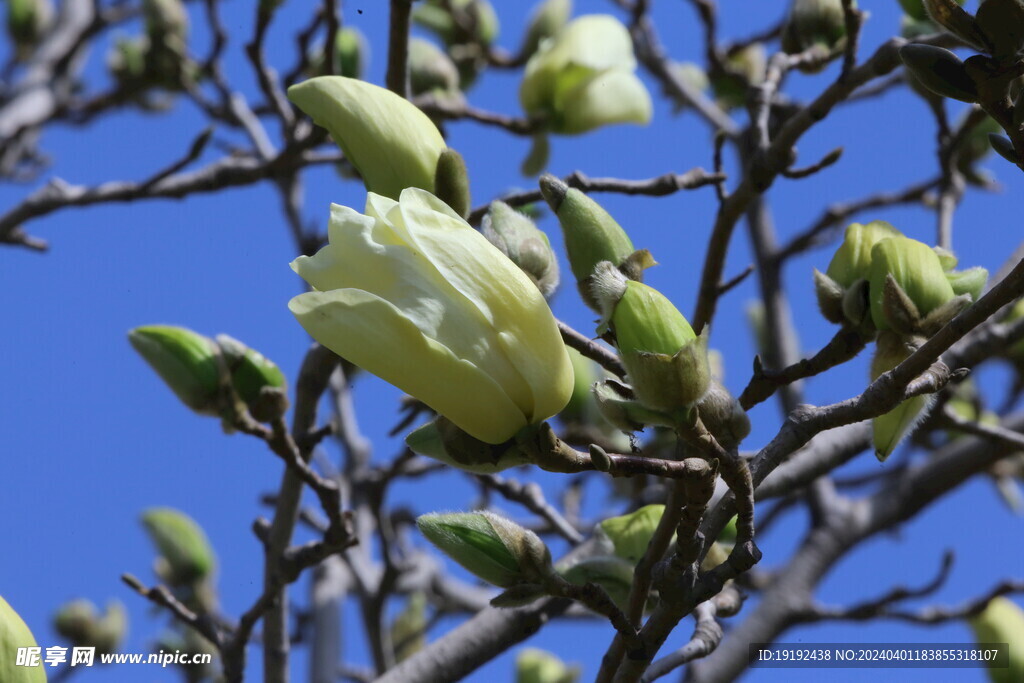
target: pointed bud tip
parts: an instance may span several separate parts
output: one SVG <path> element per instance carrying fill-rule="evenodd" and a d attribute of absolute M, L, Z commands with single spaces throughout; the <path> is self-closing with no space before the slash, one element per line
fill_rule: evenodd
<path fill-rule="evenodd" d="M 570 188 L 567 184 L 557 177 L 551 174 L 546 173 L 541 176 L 539 180 L 540 189 L 543 196 L 554 212 L 558 212 Z"/>

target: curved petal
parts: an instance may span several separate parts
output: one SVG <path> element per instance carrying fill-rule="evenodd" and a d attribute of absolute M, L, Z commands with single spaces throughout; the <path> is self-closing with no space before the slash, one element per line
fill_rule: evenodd
<path fill-rule="evenodd" d="M 642 82 L 630 71 L 615 69 L 587 81 L 574 91 L 566 94 L 558 110 L 562 116 L 558 131 L 567 134 L 582 133 L 604 125 L 629 122 L 644 125 L 650 122 L 652 111 L 651 98 Z"/>
<path fill-rule="evenodd" d="M 439 156 L 447 146 L 436 126 L 421 110 L 407 100 L 383 88 L 355 79 L 338 76 L 320 76 L 288 88 L 288 98 L 327 130 L 362 176 L 368 190 L 396 199 L 404 188 L 412 186 L 433 190 L 435 172 Z"/>
<path fill-rule="evenodd" d="M 350 289 L 300 294 L 289 302 L 289 308 L 311 336 L 342 357 L 416 397 L 474 437 L 492 444 L 503 443 L 528 423 L 524 414 L 495 381 L 469 361 L 460 359 L 442 344 L 424 335 L 413 321 L 392 304 L 368 292 Z"/>
<path fill-rule="evenodd" d="M 570 63 L 594 70 L 603 70 L 616 68 L 633 69 L 636 65 L 631 38 L 627 29 L 615 16 L 604 14 L 578 16 L 557 35 L 547 58 L 564 64 Z"/>
<path fill-rule="evenodd" d="M 451 212 L 431 194 L 411 188 L 403 192 L 400 204 L 411 246 L 437 268 L 441 277 L 450 284 L 481 313 L 494 330 L 500 329 L 498 339 L 505 356 L 528 384 L 532 397 L 528 404 L 520 404 L 531 423 L 556 414 L 568 402 L 572 387 L 572 371 L 568 356 L 553 317 L 544 298 L 526 275 L 479 233 Z M 447 344 L 445 337 L 437 337 L 441 342 Z M 449 220 L 439 217 L 443 212 Z"/>

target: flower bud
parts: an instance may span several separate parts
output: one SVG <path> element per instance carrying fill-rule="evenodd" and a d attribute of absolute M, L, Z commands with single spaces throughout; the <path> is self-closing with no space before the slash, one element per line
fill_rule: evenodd
<path fill-rule="evenodd" d="M 253 417 L 260 421 L 270 421 L 284 414 L 288 406 L 285 377 L 276 364 L 241 342 L 225 334 L 216 336 L 233 389 L 248 408 Z"/>
<path fill-rule="evenodd" d="M 16 654 L 19 648 L 34 648 L 39 647 L 29 628 L 14 609 L 0 595 L 0 650 L 3 654 L 0 658 L 0 681 L 7 683 L 46 683 L 47 679 L 45 670 L 41 663 L 36 666 L 26 666 L 17 664 Z"/>
<path fill-rule="evenodd" d="M 746 104 L 750 86 L 757 86 L 763 82 L 767 65 L 767 56 L 763 43 L 753 43 L 741 50 L 726 57 L 723 70 L 710 74 L 711 86 L 719 105 L 726 109 L 743 108 Z"/>
<path fill-rule="evenodd" d="M 499 33 L 499 21 L 494 9 L 489 0 L 425 0 L 415 6 L 411 15 L 414 23 L 433 32 L 448 46 L 471 43 L 478 43 L 486 47 L 494 43 Z"/>
<path fill-rule="evenodd" d="M 545 174 L 540 179 L 541 192 L 559 220 L 570 265 L 585 303 L 596 311 L 601 308 L 592 295 L 592 278 L 597 264 L 607 260 L 620 269 L 625 268 L 627 276 L 633 279 L 640 279 L 642 270 L 654 263 L 650 257 L 630 260 L 635 251 L 632 241 L 615 219 L 596 202 L 578 189 L 572 188 L 553 175 Z"/>
<path fill-rule="evenodd" d="M 927 89 L 938 95 L 969 103 L 977 102 L 978 97 L 977 86 L 968 73 L 962 61 L 952 52 L 940 47 L 917 43 L 910 43 L 900 48 L 899 52 L 901 60 L 916 80 Z"/>
<path fill-rule="evenodd" d="M 644 85 L 634 74 L 636 63 L 629 31 L 611 15 L 586 15 L 573 20 L 549 41 L 545 41 L 527 63 L 519 93 L 522 106 L 528 115 L 543 119 L 548 129 L 559 134 L 580 134 L 601 126 L 622 123 L 648 124 L 652 115 L 651 99 Z"/>
<path fill-rule="evenodd" d="M 404 98 L 383 88 L 354 79 L 337 76 L 322 76 L 291 86 L 288 90 L 288 98 L 319 125 L 327 129 L 346 157 L 360 173 L 368 191 L 398 200 L 403 189 L 412 186 L 433 192 L 439 157 L 447 146 L 436 126 L 421 110 Z"/>
<path fill-rule="evenodd" d="M 554 572 L 549 550 L 537 535 L 504 518 L 489 512 L 426 514 L 417 518 L 417 526 L 426 538 L 443 552 L 473 574 L 487 582 L 503 588 L 508 588 L 521 583 L 541 583 Z"/>
<path fill-rule="evenodd" d="M 705 427 L 716 439 L 723 448 L 730 449 L 739 445 L 749 434 L 751 430 L 751 424 L 749 418 L 739 403 L 719 381 L 711 380 L 707 393 L 696 404 L 702 421 Z"/>
<path fill-rule="evenodd" d="M 977 26 L 974 18 L 957 4 L 957 0 L 922 0 L 925 9 L 930 19 L 937 24 L 974 47 L 981 49 L 986 48 L 986 40 Z"/>
<path fill-rule="evenodd" d="M 1024 46 L 1024 0 L 986 0 L 980 4 L 975 16 L 975 22 L 979 31 L 985 38 L 993 56 L 997 59 L 1007 59 L 1016 62 L 1020 51 Z"/>
<path fill-rule="evenodd" d="M 837 250 L 826 271 L 826 275 L 845 289 L 850 287 L 855 281 L 869 277 L 873 246 L 885 238 L 901 236 L 900 232 L 890 224 L 884 221 L 873 221 L 867 224 L 853 223 L 846 228 L 843 242 Z"/>
<path fill-rule="evenodd" d="M 458 68 L 448 55 L 429 41 L 414 37 L 410 39 L 408 55 L 410 89 L 413 96 L 432 92 L 443 99 L 454 96 L 461 97 L 459 86 L 460 78 Z"/>
<path fill-rule="evenodd" d="M 1006 160 L 1015 165 L 1018 163 L 1016 151 L 1012 142 L 1005 136 L 995 133 L 988 133 L 989 142 L 993 150 Z"/>
<path fill-rule="evenodd" d="M 833 279 L 814 268 L 813 275 L 816 295 L 819 308 L 826 320 L 833 323 L 840 323 L 845 320 L 843 305 L 845 291 L 843 287 Z"/>
<path fill-rule="evenodd" d="M 878 460 L 884 462 L 895 449 L 902 439 L 908 435 L 925 415 L 933 397 L 928 395 L 914 397 L 904 401 L 891 411 L 873 419 L 872 423 L 874 447 Z M 871 366 L 871 381 L 875 380 L 882 374 L 894 368 L 912 354 L 916 347 L 903 341 L 900 336 L 891 332 L 883 332 L 878 337 L 875 354 Z"/>
<path fill-rule="evenodd" d="M 697 336 L 685 318 L 671 302 L 656 290 L 626 277 L 609 262 L 603 261 L 596 267 L 593 283 L 594 297 L 601 305 L 603 317 L 599 333 L 609 330 L 612 334 L 633 388 L 640 402 L 651 409 L 672 414 L 695 403 L 707 392 L 710 382 L 710 371 L 707 358 L 706 335 Z"/>
<path fill-rule="evenodd" d="M 631 513 L 607 519 L 599 523 L 600 532 L 613 543 L 615 555 L 635 565 L 643 556 L 665 510 L 665 506 L 660 504 L 653 504 L 642 507 Z"/>
<path fill-rule="evenodd" d="M 346 26 L 340 29 L 335 36 L 335 60 L 334 73 L 349 78 L 361 78 L 366 70 L 368 60 L 369 50 L 366 40 L 362 33 L 355 28 Z"/>
<path fill-rule="evenodd" d="M 572 0 L 544 0 L 537 5 L 531 15 L 519 54 L 523 57 L 528 57 L 534 54 L 543 41 L 557 35 L 567 23 L 572 10 Z"/>
<path fill-rule="evenodd" d="M 201 414 L 215 415 L 219 413 L 220 398 L 220 374 L 217 345 L 211 339 L 182 327 L 152 325 L 132 329 L 127 337 L 133 347 L 185 405 Z"/>
<path fill-rule="evenodd" d="M 1018 604 L 1008 598 L 999 596 L 992 599 L 981 613 L 968 619 L 978 644 L 999 643 L 1007 643 L 1009 647 L 1009 666 L 1005 668 L 993 667 L 989 669 L 990 678 L 996 683 L 1012 683 L 1016 681 L 1024 680 L 1024 612 Z"/>
<path fill-rule="evenodd" d="M 840 49 L 845 42 L 846 36 L 845 16 L 841 0 L 793 0 L 782 34 L 782 49 L 789 54 L 797 54 L 820 44 L 828 53 Z"/>
<path fill-rule="evenodd" d="M 557 657 L 548 652 L 533 648 L 521 650 L 516 659 L 516 676 L 515 683 L 576 683 L 580 675 L 579 667 L 573 666 L 568 666 Z"/>
<path fill-rule="evenodd" d="M 577 585 L 583 585 L 587 583 L 593 583 L 601 586 L 616 605 L 621 609 L 625 609 L 628 603 L 628 599 L 632 584 L 635 563 L 615 556 L 595 556 L 580 560 L 565 568 L 559 568 L 559 572 L 564 579 L 570 583 Z"/>
<path fill-rule="evenodd" d="M 127 615 L 123 604 L 116 600 L 109 602 L 103 615 L 98 615 L 95 605 L 89 600 L 79 599 L 62 605 L 54 616 L 54 629 L 63 637 L 70 641 L 74 647 L 95 647 L 98 654 L 109 654 L 117 651 L 124 639 L 127 629 Z"/>
<path fill-rule="evenodd" d="M 107 65 L 111 75 L 125 90 L 129 91 L 137 89 L 143 86 L 146 79 L 146 60 L 149 49 L 149 41 L 145 36 L 133 39 L 118 39 L 107 57 Z"/>
<path fill-rule="evenodd" d="M 952 288 L 955 295 L 960 296 L 965 294 L 971 297 L 971 301 L 977 301 L 983 292 L 988 280 L 988 270 L 982 267 L 975 267 L 960 271 L 950 271 L 945 274 Z"/>
<path fill-rule="evenodd" d="M 531 219 L 502 202 L 496 201 L 491 204 L 483 219 L 481 231 L 485 237 L 523 271 L 531 279 L 546 298 L 552 295 L 559 282 L 559 273 L 557 260 L 546 234 L 537 228 Z"/>
<path fill-rule="evenodd" d="M 925 9 L 925 3 L 921 0 L 898 0 L 901 6 L 908 17 L 918 21 L 927 21 L 929 17 Z M 966 0 L 955 0 L 959 5 L 963 5 Z"/>
<path fill-rule="evenodd" d="M 161 577 L 173 586 L 182 586 L 198 583 L 212 574 L 216 563 L 214 553 L 205 533 L 193 519 L 178 510 L 165 507 L 157 507 L 146 510 L 140 518 L 147 533 L 166 563 L 166 575 Z"/>
<path fill-rule="evenodd" d="M 544 132 L 536 132 L 531 137 L 531 145 L 527 155 L 522 162 L 520 166 L 520 173 L 526 177 L 532 177 L 542 172 L 547 166 L 550 156 L 550 142 L 548 134 Z"/>
<path fill-rule="evenodd" d="M 902 316 L 904 313 L 911 324 L 911 332 L 915 331 L 928 315 L 956 297 L 936 253 L 928 246 L 915 240 L 900 236 L 881 240 L 873 247 L 869 275 L 872 319 L 877 329 L 882 330 L 896 329 L 905 332 Z M 909 311 L 907 302 L 913 303 L 913 307 Z"/>
<path fill-rule="evenodd" d="M 7 19 L 8 34 L 16 48 L 16 59 L 23 60 L 28 58 L 51 24 L 53 17 L 53 7 L 50 0 L 8 0 Z"/>
<path fill-rule="evenodd" d="M 508 443 L 494 445 L 475 438 L 457 427 L 444 417 L 438 418 L 416 429 L 406 437 L 405 443 L 413 452 L 430 457 L 462 470 L 482 474 L 493 473 L 532 462 L 529 457 L 514 444 Z"/>
<path fill-rule="evenodd" d="M 468 174 L 464 160 L 458 152 L 451 148 L 446 148 L 439 157 L 435 174 L 434 189 L 435 196 L 449 206 L 458 216 L 463 218 L 467 217 L 471 207 L 471 199 Z"/>

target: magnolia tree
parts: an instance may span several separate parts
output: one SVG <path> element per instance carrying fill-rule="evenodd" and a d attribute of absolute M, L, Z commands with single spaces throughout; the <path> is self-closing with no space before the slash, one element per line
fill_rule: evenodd
<path fill-rule="evenodd" d="M 123 575 L 138 604 L 153 603 L 172 626 L 156 642 L 162 651 L 213 654 L 210 664 L 179 667 L 189 681 L 288 680 L 301 656 L 313 680 L 450 681 L 466 677 L 532 636 L 537 648 L 562 620 L 587 634 L 587 679 L 623 682 L 683 675 L 694 681 L 732 681 L 754 663 L 749 648 L 784 640 L 793 627 L 829 621 L 900 620 L 920 625 L 969 623 L 979 644 L 1008 643 L 988 668 L 996 682 L 1024 679 L 1024 614 L 1011 595 L 1024 589 L 1018 536 L 998 558 L 999 582 L 975 585 L 956 605 L 935 600 L 955 565 L 951 552 L 914 585 L 900 585 L 881 569 L 845 589 L 846 605 L 828 605 L 819 595 L 827 574 L 860 546 L 937 507 L 976 477 L 996 483 L 984 493 L 1020 510 L 1016 481 L 1024 475 L 1024 414 L 1015 411 L 1024 383 L 1024 254 L 1016 215 L 980 225 L 954 220 L 965 196 L 986 202 L 999 183 L 980 163 L 993 149 L 992 166 L 1012 187 L 1024 165 L 1024 2 L 992 0 L 963 8 L 953 0 L 901 0 L 880 14 L 903 17 L 869 45 L 872 17 L 853 0 L 796 0 L 778 4 L 776 21 L 727 36 L 731 5 L 697 0 L 662 17 L 648 0 L 544 1 L 532 9 L 484 0 L 376 0 L 386 34 L 371 42 L 360 31 L 360 3 L 117 1 L 8 0 L 9 49 L 0 96 L 0 171 L 7 182 L 50 180 L 3 209 L 0 238 L 10 254 L 49 247 L 37 234 L 50 214 L 116 201 L 158 212 L 159 200 L 213 192 L 226 204 L 246 184 L 280 197 L 283 215 L 262 217 L 295 239 L 275 277 L 306 288 L 286 305 L 313 342 L 293 377 L 243 340 L 140 319 L 127 340 L 153 371 L 150 384 L 268 456 L 283 472 L 261 518 L 258 491 L 234 491 L 224 504 L 250 508 L 262 562 L 215 576 L 216 552 L 190 511 L 157 505 L 137 512 L 158 553 L 154 576 Z M 843 167 L 842 147 L 797 167 L 796 143 L 820 133 L 840 145 L 870 147 L 876 142 L 828 124 L 854 102 L 866 118 L 892 116 L 891 102 L 903 103 L 904 126 L 934 130 L 935 153 L 918 161 L 926 179 L 850 199 L 843 186 L 823 184 L 800 200 L 822 216 L 805 229 L 775 229 L 768 206 L 777 185 L 811 183 Z M 185 115 L 207 126 L 179 159 L 137 180 L 75 185 L 59 178 L 60 150 L 47 148 L 48 131 L 60 125 L 91 127 L 125 109 L 163 120 Z M 677 126 L 706 141 L 704 167 L 646 178 L 590 177 L 558 148 L 629 127 L 633 148 L 653 150 Z M 78 600 L 52 609 L 59 642 L 108 654 L 124 651 L 125 606 Z M 14 653 L 49 641 L 0 599 L 0 679 L 7 683 L 45 680 L 45 670 Z M 628 202 L 614 195 L 693 196 L 709 220 L 660 211 L 663 234 L 636 231 Z M 582 672 L 547 652 L 520 649 L 514 665 L 519 682 L 576 681 Z M 742 290 L 758 298 L 748 311 L 755 353 L 742 357 L 716 330 Z M 302 198 L 305 179 L 326 165 L 354 203 L 312 206 Z M 404 441 L 393 456 L 372 456 L 357 416 L 374 415 Z M 490 169 L 464 162 L 491 138 L 525 137 L 523 159 L 493 158 Z M 988 242 L 998 261 L 960 264 L 952 246 L 960 231 Z M 350 387 L 374 375 L 402 391 L 400 403 L 354 396 Z M 432 479 L 459 473 L 477 495 L 456 501 L 429 491 Z M 683 222 L 698 271 L 685 276 L 667 233 Z M 893 216 L 908 205 L 933 218 L 914 240 Z M 474 205 L 469 189 L 486 182 L 526 186 Z M 804 354 L 798 332 L 828 323 L 830 336 Z M 341 623 L 363 630 L 363 654 L 341 648 Z M 221 607 L 222 585 L 248 589 L 242 610 Z M 486 88 L 490 79 L 518 85 L 519 108 Z M 424 492 L 409 505 L 388 502 L 389 492 L 404 485 Z M 677 23 L 704 41 L 676 55 Z M 386 68 L 381 84 L 366 74 L 370 44 Z M 685 282 L 691 300 L 643 282 Z M 842 367 L 867 364 L 871 377 L 851 382 Z M 464 127 L 478 129 L 471 146 L 452 147 Z M 11 605 L 23 605 L 19 585 L 0 585 Z M 750 268 L 732 272 L 736 249 L 749 253 Z M 996 368 L 988 384 L 971 380 L 982 366 Z M 788 523 L 783 551 L 770 531 Z M 612 168 L 631 151 L 611 146 Z M 848 463 L 876 463 L 852 477 Z M 751 411 L 769 401 L 782 411 Z M 361 619 L 343 618 L 349 602 Z"/>

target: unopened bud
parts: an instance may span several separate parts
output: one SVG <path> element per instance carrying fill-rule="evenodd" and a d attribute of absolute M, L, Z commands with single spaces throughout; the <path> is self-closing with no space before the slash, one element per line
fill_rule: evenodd
<path fill-rule="evenodd" d="M 524 272 L 528 275 L 545 297 L 550 297 L 559 283 L 559 272 L 557 260 L 546 234 L 537 228 L 531 219 L 502 202 L 496 201 L 491 204 L 483 220 L 481 230 L 482 234 Z"/>
<path fill-rule="evenodd" d="M 642 507 L 631 513 L 607 519 L 599 523 L 599 530 L 613 545 L 615 555 L 635 565 L 644 555 L 665 510 L 665 506 L 660 504 L 653 504 Z"/>
<path fill-rule="evenodd" d="M 451 148 L 446 148 L 439 156 L 435 173 L 434 188 L 434 195 L 443 201 L 460 217 L 465 218 L 469 213 L 471 202 L 469 179 L 464 160 L 458 152 Z"/>
<path fill-rule="evenodd" d="M 705 427 L 715 438 L 723 448 L 731 449 L 737 446 L 750 434 L 751 424 L 748 416 L 739 403 L 722 384 L 712 380 L 706 393 L 697 404 L 699 415 Z"/>
<path fill-rule="evenodd" d="M 406 438 L 405 443 L 413 452 L 430 457 L 462 470 L 482 474 L 494 473 L 531 462 L 529 456 L 512 443 L 494 445 L 479 440 L 459 429 L 446 418 L 439 417 L 410 433 Z"/>
<path fill-rule="evenodd" d="M 4 653 L 0 660 L 0 681 L 7 683 L 47 683 L 46 669 L 42 665 L 34 666 L 19 665 L 15 656 L 19 649 L 39 647 L 29 628 L 14 609 L 0 595 L 0 652 Z"/>
<path fill-rule="evenodd" d="M 895 449 L 898 444 L 913 430 L 925 413 L 932 400 L 930 395 L 912 397 L 904 401 L 891 411 L 873 419 L 872 423 L 874 447 L 878 460 L 884 462 Z M 871 366 L 871 376 L 872 382 L 882 374 L 894 368 L 907 358 L 916 349 L 913 345 L 905 343 L 898 335 L 891 332 L 884 332 L 879 335 L 875 352 Z"/>
<path fill-rule="evenodd" d="M 1008 598 L 1000 596 L 992 599 L 982 612 L 968 620 L 978 644 L 1007 643 L 1009 647 L 1009 662 L 1007 668 L 998 668 L 990 664 L 989 672 L 991 679 L 997 683 L 1010 683 L 1024 679 L 1024 612 L 1018 604 Z"/>
<path fill-rule="evenodd" d="M 54 616 L 54 629 L 76 647 L 94 647 L 98 654 L 107 654 L 117 651 L 127 631 L 127 616 L 124 606 L 120 601 L 114 600 L 107 604 L 104 614 L 100 616 L 92 602 L 84 599 L 78 599 L 62 605 Z"/>
<path fill-rule="evenodd" d="M 962 61 L 952 52 L 940 47 L 917 43 L 910 43 L 899 49 L 900 57 L 907 68 L 918 82 L 935 94 L 960 101 L 971 103 L 976 102 L 978 97 L 977 85 L 969 75 Z"/>
<path fill-rule="evenodd" d="M 435 93 L 441 98 L 459 94 L 459 84 L 460 78 L 458 68 L 448 55 L 429 41 L 417 38 L 410 38 L 408 54 L 410 87 L 412 95 L 419 95 L 427 93 Z"/>
<path fill-rule="evenodd" d="M 185 405 L 198 413 L 216 415 L 219 409 L 220 371 L 217 346 L 213 340 L 182 327 L 152 325 L 132 329 L 127 337 L 133 347 Z"/>
<path fill-rule="evenodd" d="M 557 657 L 548 652 L 533 648 L 529 648 L 521 651 L 516 659 L 516 676 L 515 683 L 574 683 L 578 680 L 580 673 L 579 667 L 573 666 L 568 666 Z"/>
<path fill-rule="evenodd" d="M 542 583 L 553 571 L 549 550 L 537 535 L 509 520 L 489 512 L 426 514 L 417 518 L 417 525 L 423 535 L 440 550 L 476 576 L 496 586 L 507 588 L 523 583 Z"/>
<path fill-rule="evenodd" d="M 216 565 L 214 552 L 204 531 L 192 518 L 177 510 L 165 507 L 147 509 L 143 514 L 141 520 L 145 529 L 161 556 L 166 562 L 167 575 L 162 578 L 174 586 L 195 584 L 211 575 Z"/>
<path fill-rule="evenodd" d="M 1009 59 L 1015 61 L 1019 58 L 1019 52 L 1024 46 L 1024 0 L 986 0 L 980 4 L 975 17 L 975 22 L 978 30 L 984 36 L 993 56 L 997 59 Z"/>
<path fill-rule="evenodd" d="M 923 322 L 923 318 L 956 297 L 955 293 L 945 275 L 939 258 L 931 248 L 921 242 L 900 236 L 882 240 L 873 246 L 870 274 L 871 317 L 877 329 L 886 330 L 903 327 L 904 319 L 896 312 L 902 307 L 912 323 L 916 319 Z M 913 303 L 913 310 L 908 310 L 904 304 L 909 301 Z M 913 324 L 911 332 L 919 325 Z"/>
<path fill-rule="evenodd" d="M 533 55 L 542 41 L 556 35 L 566 25 L 572 10 L 572 0 L 543 0 L 534 10 L 530 18 L 520 53 L 523 58 Z"/>
<path fill-rule="evenodd" d="M 789 54 L 797 54 L 818 45 L 822 46 L 824 50 L 830 52 L 840 49 L 845 42 L 846 36 L 845 17 L 842 0 L 793 0 L 782 35 L 782 49 Z"/>
<path fill-rule="evenodd" d="M 570 583 L 578 585 L 593 583 L 602 587 L 615 604 L 622 609 L 626 608 L 632 584 L 635 563 L 615 556 L 595 556 L 580 560 L 566 568 L 559 568 L 559 574 Z"/>

